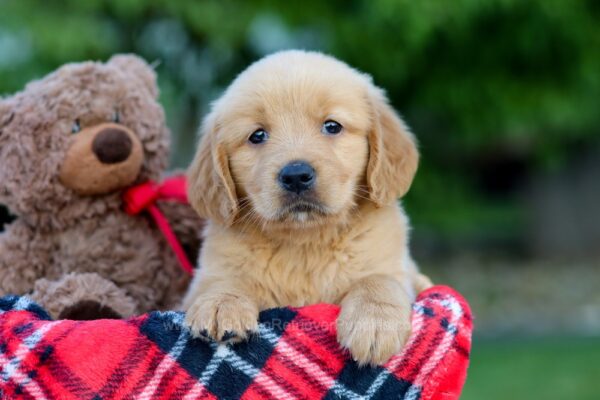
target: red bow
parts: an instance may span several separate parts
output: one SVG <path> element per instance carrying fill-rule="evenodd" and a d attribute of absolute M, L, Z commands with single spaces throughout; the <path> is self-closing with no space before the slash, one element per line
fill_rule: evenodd
<path fill-rule="evenodd" d="M 150 181 L 128 188 L 123 195 L 124 209 L 127 214 L 132 215 L 136 215 L 144 211 L 148 211 L 174 252 L 182 268 L 189 274 L 193 275 L 193 267 L 188 258 L 184 250 L 173 231 L 168 221 L 156 204 L 156 200 L 170 200 L 188 204 L 185 176 L 175 176 L 166 179 L 160 184 Z"/>

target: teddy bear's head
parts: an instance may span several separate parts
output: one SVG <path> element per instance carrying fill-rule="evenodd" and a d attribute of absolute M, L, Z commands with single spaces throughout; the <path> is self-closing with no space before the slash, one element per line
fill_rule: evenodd
<path fill-rule="evenodd" d="M 165 124 L 164 113 L 157 99 L 158 93 L 154 71 L 140 58 L 130 55 L 117 55 L 106 63 L 86 62 L 66 65 L 42 79 L 28 84 L 22 92 L 0 100 L 0 203 L 5 204 L 16 216 L 31 217 L 33 223 L 42 223 L 42 215 L 55 220 L 59 214 L 64 218 L 74 218 L 119 205 L 120 190 L 136 182 L 158 178 L 166 167 L 168 156 L 169 132 Z"/>

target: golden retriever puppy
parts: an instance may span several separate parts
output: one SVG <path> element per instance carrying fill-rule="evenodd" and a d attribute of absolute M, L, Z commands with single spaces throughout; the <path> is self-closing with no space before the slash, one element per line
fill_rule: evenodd
<path fill-rule="evenodd" d="M 408 246 L 408 219 L 396 199 L 407 192 L 417 168 L 418 153 L 413 136 L 388 103 L 383 91 L 374 86 L 370 77 L 331 57 L 316 52 L 284 51 L 259 60 L 242 73 L 216 102 L 203 124 L 200 145 L 189 171 L 189 198 L 197 212 L 210 220 L 200 258 L 200 268 L 184 301 L 187 322 L 194 334 L 222 341 L 234 337 L 242 339 L 256 328 L 259 310 L 281 306 L 300 306 L 322 302 L 341 304 L 337 327 L 339 341 L 360 364 L 380 365 L 401 349 L 409 334 L 411 305 L 416 293 L 430 283 L 418 271 L 410 256 Z"/>

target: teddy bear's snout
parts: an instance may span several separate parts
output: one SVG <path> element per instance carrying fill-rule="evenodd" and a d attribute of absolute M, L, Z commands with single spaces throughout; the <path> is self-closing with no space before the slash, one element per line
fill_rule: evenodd
<path fill-rule="evenodd" d="M 132 151 L 133 145 L 132 141 L 128 134 L 123 130 L 116 128 L 106 128 L 98 133 L 92 143 L 92 149 L 98 160 L 104 164 L 111 164 L 123 162 L 128 159 Z"/>
<path fill-rule="evenodd" d="M 85 128 L 72 137 L 60 170 L 60 181 L 67 187 L 82 195 L 98 195 L 113 192 L 131 185 L 138 177 L 143 166 L 144 158 L 142 143 L 135 133 L 126 126 L 115 123 L 105 123 Z"/>

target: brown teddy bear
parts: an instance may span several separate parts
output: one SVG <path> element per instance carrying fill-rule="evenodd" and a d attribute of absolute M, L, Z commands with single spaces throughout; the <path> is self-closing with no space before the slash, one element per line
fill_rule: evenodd
<path fill-rule="evenodd" d="M 0 236 L 0 294 L 27 294 L 42 305 L 56 318 L 87 319 L 106 317 L 124 317 L 154 309 L 170 308 L 177 305 L 190 279 L 180 266 L 174 253 L 151 219 L 145 215 L 130 216 L 123 210 L 122 191 L 130 185 L 160 179 L 168 161 L 169 135 L 162 108 L 157 99 L 158 93 L 154 71 L 140 58 L 130 55 L 117 55 L 106 63 L 88 62 L 65 65 L 43 79 L 28 84 L 22 92 L 0 100 L 0 201 L 17 217 Z M 185 249 L 198 250 L 202 223 L 188 205 L 174 202 L 162 202 L 159 206 Z"/>

